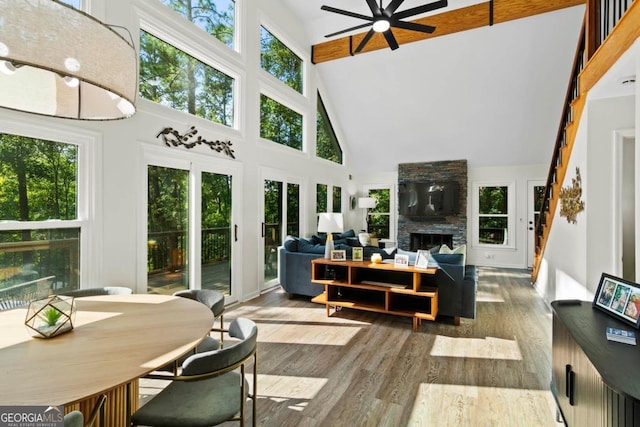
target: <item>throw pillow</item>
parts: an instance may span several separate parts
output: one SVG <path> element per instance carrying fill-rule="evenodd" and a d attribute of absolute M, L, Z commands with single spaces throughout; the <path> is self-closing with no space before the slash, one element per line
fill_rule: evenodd
<path fill-rule="evenodd" d="M 371 242 L 371 238 L 369 233 L 360 233 L 359 232 L 358 237 L 360 243 L 363 247 L 370 246 Z"/>
<path fill-rule="evenodd" d="M 466 263 L 466 245 L 462 245 L 458 247 L 453 249 L 449 248 L 446 244 L 440 247 L 439 253 L 442 254 L 462 254 L 463 256 L 463 265 L 467 264 Z"/>
<path fill-rule="evenodd" d="M 353 229 L 350 229 L 346 231 L 342 233 L 341 232 L 340 238 L 354 238 L 356 237 L 355 232 Z"/>
<path fill-rule="evenodd" d="M 315 244 L 305 239 L 300 238 L 298 241 L 298 251 L 300 252 L 318 254 L 324 254 L 325 250 L 325 246 L 323 245 Z"/>
<path fill-rule="evenodd" d="M 292 252 L 297 252 L 298 250 L 298 238 L 290 235 L 286 237 L 283 245 L 287 251 Z"/>

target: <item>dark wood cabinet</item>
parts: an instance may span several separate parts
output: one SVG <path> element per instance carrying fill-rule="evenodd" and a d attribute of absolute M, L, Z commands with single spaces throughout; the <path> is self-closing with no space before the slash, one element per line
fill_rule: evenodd
<path fill-rule="evenodd" d="M 592 307 L 591 302 L 582 302 L 571 304 L 564 301 L 555 301 L 551 304 L 553 311 L 552 375 L 551 389 L 567 426 L 593 426 L 640 427 L 640 371 L 637 366 L 640 362 L 640 347 L 607 340 L 605 330 L 609 327 L 631 330 L 630 326 Z"/>

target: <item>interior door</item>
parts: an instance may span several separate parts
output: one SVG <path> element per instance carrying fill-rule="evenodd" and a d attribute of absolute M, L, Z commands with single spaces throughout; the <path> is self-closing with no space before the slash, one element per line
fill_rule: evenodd
<path fill-rule="evenodd" d="M 527 200 L 528 198 L 527 207 L 528 216 L 527 223 L 527 268 L 533 268 L 535 249 L 535 229 L 540 213 L 542 205 L 545 186 L 545 182 L 536 180 L 534 181 L 528 181 Z"/>

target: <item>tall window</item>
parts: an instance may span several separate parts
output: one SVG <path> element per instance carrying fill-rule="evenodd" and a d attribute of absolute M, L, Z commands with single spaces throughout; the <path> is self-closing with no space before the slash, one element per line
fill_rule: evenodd
<path fill-rule="evenodd" d="M 234 79 L 220 71 L 208 65 L 201 62 L 169 44 L 144 31 L 141 31 L 140 42 L 140 96 L 151 101 L 231 127 L 234 123 Z"/>
<path fill-rule="evenodd" d="M 338 213 L 342 211 L 342 191 L 341 187 L 337 187 L 335 186 L 333 187 L 332 196 L 333 194 L 332 201 L 332 210 L 334 213 Z"/>
<path fill-rule="evenodd" d="M 500 245 L 505 246 L 513 244 L 513 222 L 511 218 L 511 214 L 513 202 L 511 193 L 510 186 L 499 185 L 501 186 L 477 186 L 477 199 L 478 213 L 477 220 L 478 238 L 477 243 L 487 245 Z"/>
<path fill-rule="evenodd" d="M 324 105 L 319 94 L 318 93 L 317 104 L 317 122 L 316 145 L 316 154 L 318 157 L 332 161 L 336 163 L 342 164 L 342 157 L 343 153 L 334 131 L 333 127 L 330 121 Z"/>
<path fill-rule="evenodd" d="M 327 196 L 328 186 L 325 184 L 316 184 L 316 199 L 317 213 L 322 213 L 327 212 Z"/>
<path fill-rule="evenodd" d="M 188 20 L 215 37 L 229 47 L 233 48 L 234 39 L 235 7 L 235 1 L 231 0 L 160 0 L 161 2 L 175 10 Z"/>
<path fill-rule="evenodd" d="M 391 210 L 390 193 L 390 189 L 386 188 L 382 189 L 369 189 L 368 196 L 376 199 L 377 203 L 375 208 L 369 209 L 368 216 L 368 228 L 370 233 L 375 233 L 378 238 L 389 239 L 391 235 L 390 226 Z"/>
<path fill-rule="evenodd" d="M 302 139 L 302 131 L 303 119 L 302 115 L 264 95 L 260 94 L 260 136 L 266 139 L 301 151 L 303 146 Z"/>
<path fill-rule="evenodd" d="M 79 147 L 74 144 L 0 133 L 0 299 L 21 299 L 25 301 L 48 294 L 52 288 L 56 292 L 80 288 L 80 235 L 84 224 L 78 217 L 78 167 Z"/>
<path fill-rule="evenodd" d="M 261 25 L 261 67 L 270 74 L 283 82 L 301 94 L 303 90 L 303 85 L 302 60 L 278 39 Z"/>

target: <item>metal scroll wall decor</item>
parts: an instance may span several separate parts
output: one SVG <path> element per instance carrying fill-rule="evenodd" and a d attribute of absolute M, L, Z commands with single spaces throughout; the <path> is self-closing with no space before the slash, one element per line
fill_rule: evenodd
<path fill-rule="evenodd" d="M 168 146 L 172 146 L 176 147 L 183 146 L 188 149 L 194 148 L 195 146 L 203 144 L 208 145 L 213 150 L 217 152 L 222 152 L 233 159 L 235 159 L 234 150 L 230 148 L 232 145 L 231 141 L 223 141 L 217 140 L 213 141 L 209 141 L 199 136 L 196 137 L 198 130 L 196 130 L 195 126 L 191 126 L 187 132 L 182 135 L 176 130 L 170 127 L 162 129 L 156 136 L 156 138 L 161 137 L 164 143 Z"/>
<path fill-rule="evenodd" d="M 561 205 L 560 215 L 566 218 L 569 223 L 576 224 L 576 217 L 578 213 L 584 210 L 584 201 L 581 200 L 582 192 L 580 171 L 578 167 L 576 167 L 576 177 L 572 179 L 572 186 L 563 187 L 560 192 L 559 196 Z"/>

